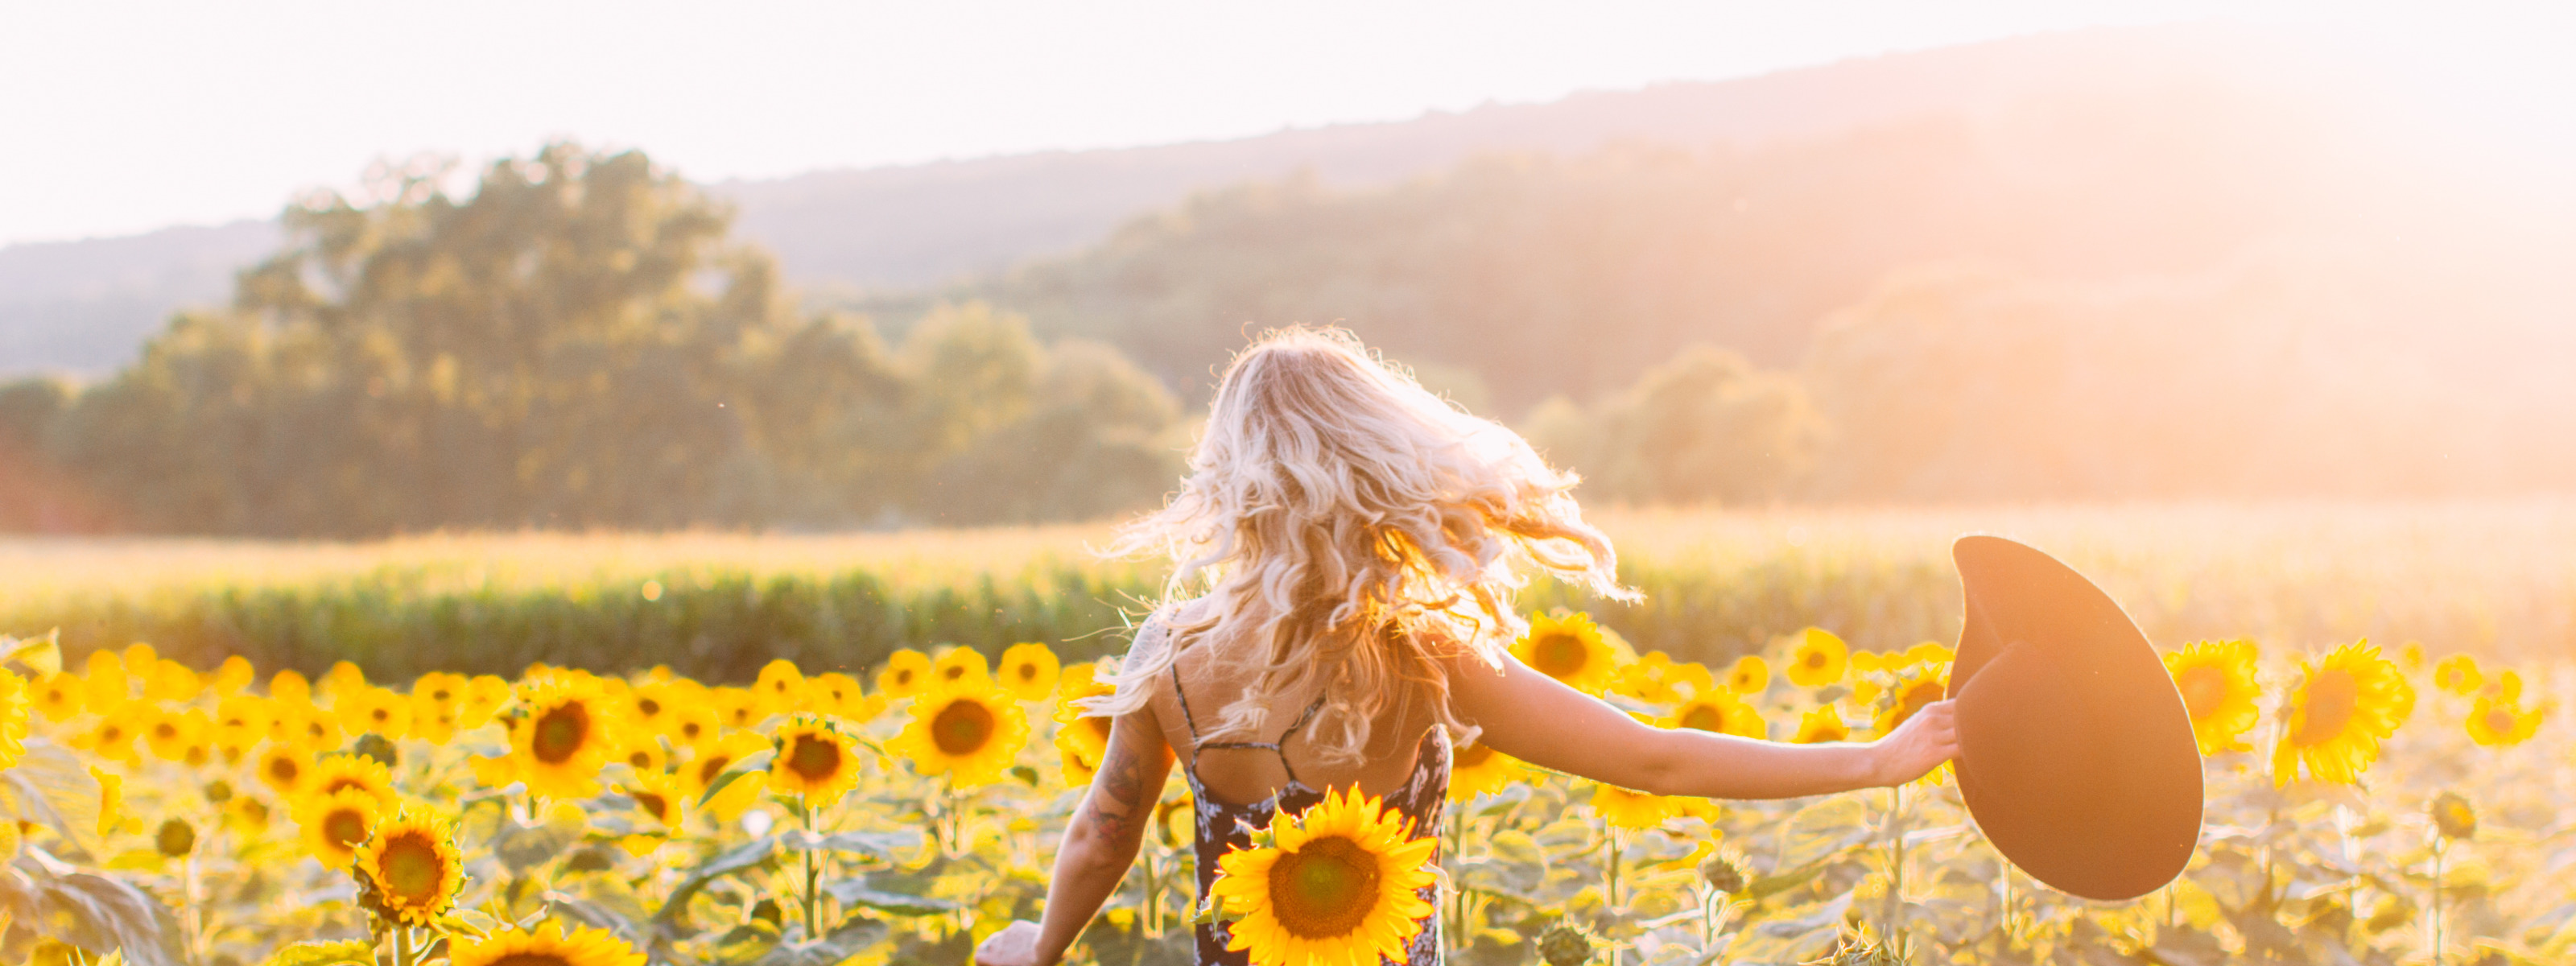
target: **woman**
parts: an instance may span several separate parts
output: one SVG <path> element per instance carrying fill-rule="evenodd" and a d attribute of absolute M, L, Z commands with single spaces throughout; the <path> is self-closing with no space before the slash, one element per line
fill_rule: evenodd
<path fill-rule="evenodd" d="M 1616 583 L 1614 549 L 1579 516 L 1571 475 L 1552 470 L 1511 430 L 1453 409 L 1336 330 L 1291 329 L 1270 334 L 1237 357 L 1221 380 L 1184 489 L 1163 509 L 1124 528 L 1113 552 L 1169 551 L 1178 562 L 1163 604 L 1145 622 L 1094 713 L 1115 716 L 1104 760 L 1066 830 L 1040 923 L 1017 922 L 984 941 L 975 958 L 988 966 L 1057 963 L 1128 871 L 1174 761 L 1181 763 L 1197 808 L 1196 865 L 1203 895 L 1227 849 L 1241 846 L 1279 810 L 1294 814 L 1322 799 L 1323 790 L 1357 788 L 1405 815 L 1415 838 L 1437 838 L 1453 742 L 1475 742 L 1539 766 L 1646 793 L 1748 799 L 1796 797 L 1904 783 L 1948 760 L 1956 748 L 1949 702 L 1933 703 L 1877 742 L 1795 745 L 1651 726 L 1518 662 L 1507 649 L 1526 629 L 1511 600 L 1529 568 L 1618 600 L 1637 596 Z M 1222 925 L 1197 928 L 1199 963 L 1245 963 Z M 1436 915 L 1409 942 L 1410 964 L 1436 962 L 1439 940 Z"/>

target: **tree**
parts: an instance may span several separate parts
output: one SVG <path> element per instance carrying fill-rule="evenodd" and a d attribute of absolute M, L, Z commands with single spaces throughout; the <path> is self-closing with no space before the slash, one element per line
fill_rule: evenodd
<path fill-rule="evenodd" d="M 1560 397 L 1542 405 L 1532 416 L 1529 435 L 1551 458 L 1571 465 L 1584 475 L 1586 497 L 1650 504 L 1741 503 L 1775 500 L 1789 495 L 1807 478 L 1826 428 L 1795 377 L 1758 371 L 1738 354 L 1698 345 L 1646 373 L 1630 389 L 1586 409 Z"/>

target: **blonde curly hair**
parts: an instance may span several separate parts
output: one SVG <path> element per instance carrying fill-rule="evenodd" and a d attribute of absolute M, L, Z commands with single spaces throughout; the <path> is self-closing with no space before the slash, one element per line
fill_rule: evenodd
<path fill-rule="evenodd" d="M 1453 407 L 1366 349 L 1345 329 L 1292 327 L 1267 333 L 1235 357 L 1219 383 L 1183 489 L 1161 509 L 1124 525 L 1105 554 L 1168 553 L 1177 563 L 1154 616 L 1163 634 L 1144 632 L 1113 675 L 1115 693 L 1092 700 L 1092 714 L 1120 714 L 1142 707 L 1182 651 L 1201 646 L 1254 681 L 1220 709 L 1212 734 L 1265 734 L 1271 695 L 1320 692 L 1325 704 L 1305 735 L 1326 761 L 1358 760 L 1374 723 L 1427 701 L 1431 716 L 1464 742 L 1476 734 L 1451 715 L 1443 666 L 1462 653 L 1499 670 L 1508 647 L 1528 628 L 1512 603 L 1530 565 L 1608 598 L 1637 598 L 1617 581 L 1615 552 L 1601 532 L 1584 523 L 1571 492 L 1578 478 L 1548 466 L 1516 432 Z"/>

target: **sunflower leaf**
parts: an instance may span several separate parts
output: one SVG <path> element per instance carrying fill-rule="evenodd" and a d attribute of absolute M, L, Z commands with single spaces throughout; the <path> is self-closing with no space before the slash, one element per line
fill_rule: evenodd
<path fill-rule="evenodd" d="M 779 839 L 775 836 L 764 836 L 717 855 L 691 872 L 670 894 L 653 918 L 656 923 L 676 925 L 685 911 L 688 901 L 707 886 L 718 879 L 760 866 L 769 860 L 778 849 Z"/>
<path fill-rule="evenodd" d="M 951 900 L 878 890 L 865 879 L 845 879 L 822 883 L 821 890 L 848 906 L 861 906 L 887 914 L 906 916 L 936 915 L 956 911 L 965 907 L 961 903 Z"/>
<path fill-rule="evenodd" d="M 824 835 L 798 830 L 789 830 L 778 837 L 783 849 L 798 852 L 815 851 L 854 854 L 885 861 L 893 861 L 898 853 L 917 851 L 922 845 L 922 835 L 916 831 L 876 832 L 851 831 Z"/>
<path fill-rule="evenodd" d="M 775 754 L 774 750 L 763 750 L 746 756 L 710 781 L 699 797 L 697 803 L 699 807 L 703 807 L 736 781 L 755 773 L 766 771 Z"/>
<path fill-rule="evenodd" d="M 15 662 L 25 667 L 39 677 L 60 673 L 62 669 L 62 660 L 58 641 L 60 632 L 58 628 L 37 639 L 24 640 L 0 634 L 0 649 L 5 649 L 6 655 L 0 662 Z"/>

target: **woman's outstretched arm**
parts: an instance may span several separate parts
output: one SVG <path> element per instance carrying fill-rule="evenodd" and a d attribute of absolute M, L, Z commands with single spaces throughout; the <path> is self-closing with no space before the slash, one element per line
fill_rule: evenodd
<path fill-rule="evenodd" d="M 1055 861 L 1040 924 L 1019 921 L 988 937 L 975 953 L 978 966 L 1047 966 L 1058 962 L 1128 872 L 1153 817 L 1174 757 L 1148 707 L 1116 718 L 1100 768 L 1071 817 Z"/>
<path fill-rule="evenodd" d="M 1646 793 L 1733 799 L 1779 799 L 1898 784 L 1920 776 L 1956 755 L 1957 743 L 1950 701 L 1927 705 L 1890 735 L 1868 743 L 1785 744 L 1694 730 L 1668 730 L 1643 724 L 1605 702 L 1568 687 L 1506 655 L 1500 672 L 1471 658 L 1459 658 L 1447 669 L 1453 710 L 1464 722 L 1483 728 L 1479 741 L 1502 753 L 1539 766 Z"/>

